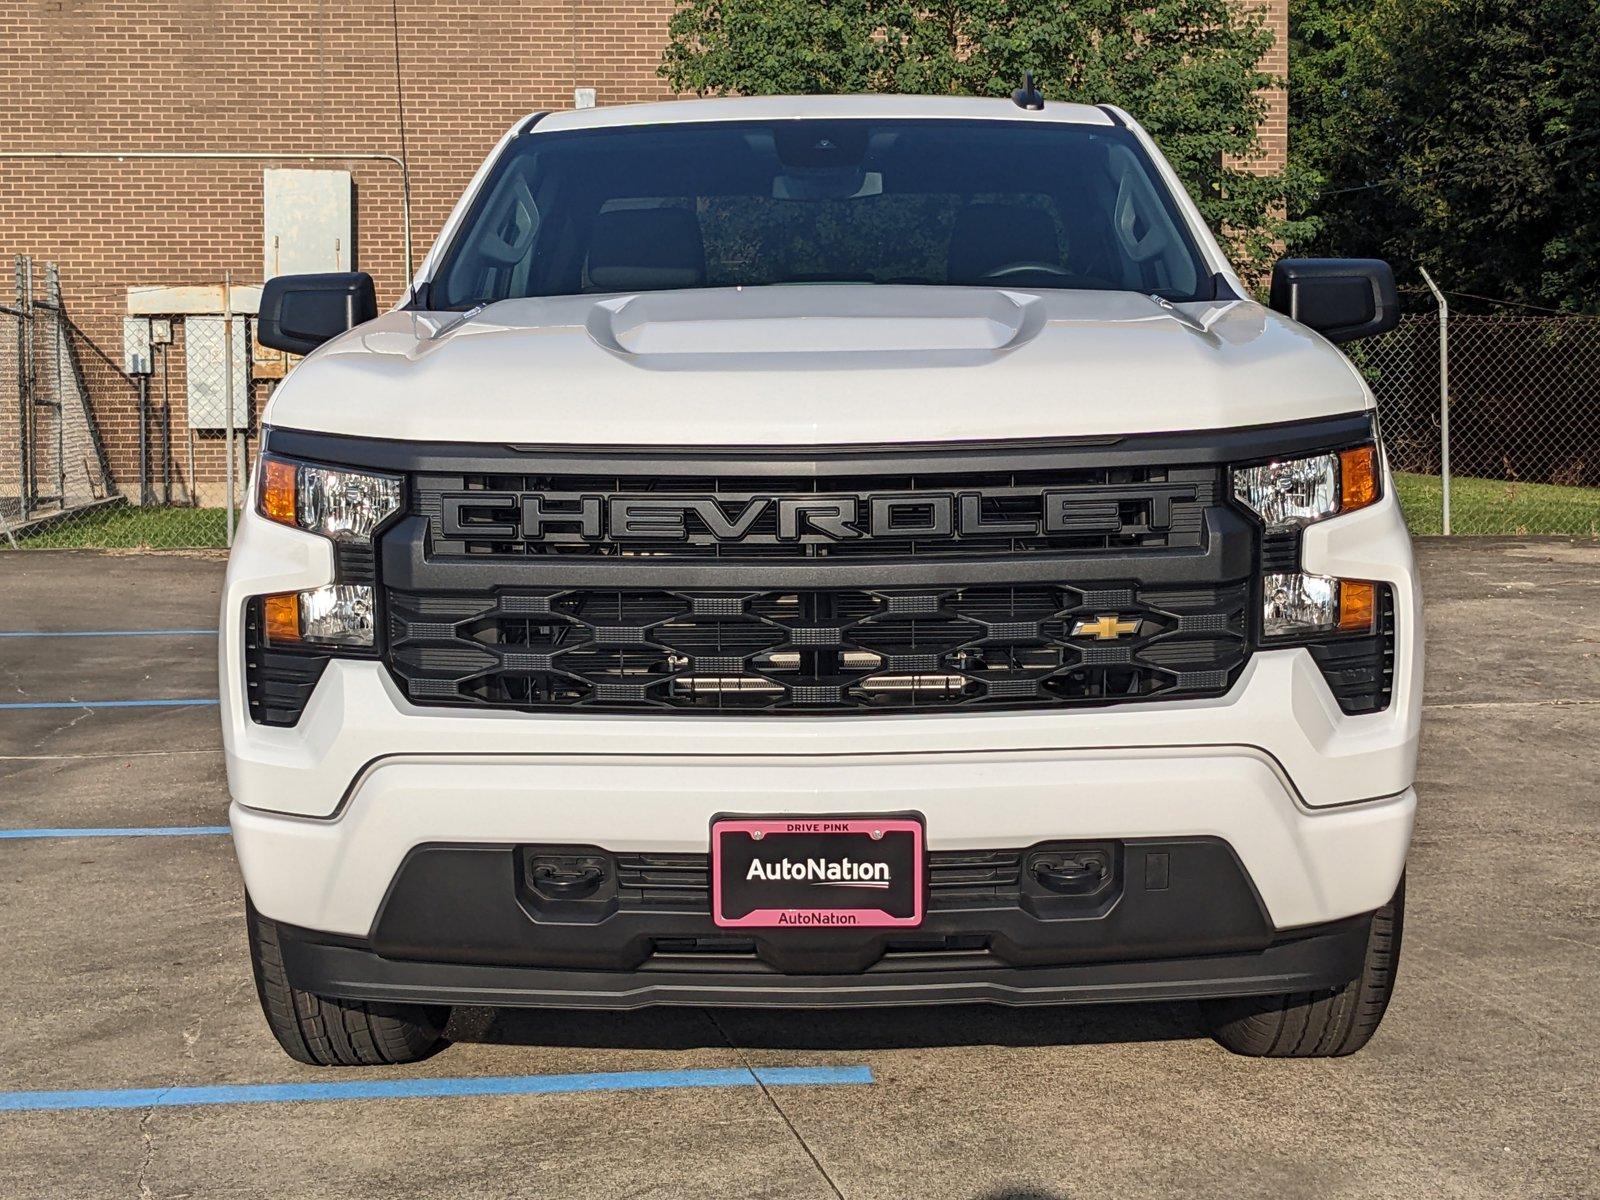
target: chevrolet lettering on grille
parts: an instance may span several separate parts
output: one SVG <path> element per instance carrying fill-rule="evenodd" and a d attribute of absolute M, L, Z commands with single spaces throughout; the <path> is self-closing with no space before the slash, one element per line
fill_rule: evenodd
<path fill-rule="evenodd" d="M 1131 522 L 1152 531 L 1171 528 L 1173 502 L 1195 502 L 1197 487 L 1188 483 L 1149 483 L 1009 492 L 1003 497 L 980 491 L 726 497 L 702 495 L 598 494 L 566 492 L 451 492 L 439 497 L 439 528 L 443 537 L 591 543 L 669 541 L 706 538 L 734 544 L 759 535 L 786 541 L 848 542 L 876 538 L 953 539 L 999 535 L 1027 536 L 1119 534 Z"/>

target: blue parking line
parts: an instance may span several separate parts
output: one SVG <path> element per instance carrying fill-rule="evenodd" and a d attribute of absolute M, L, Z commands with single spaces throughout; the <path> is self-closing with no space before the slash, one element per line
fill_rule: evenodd
<path fill-rule="evenodd" d="M 54 709 L 143 708 L 211 706 L 219 704 L 218 697 L 200 698 L 136 699 L 0 702 L 0 710 L 37 710 Z"/>
<path fill-rule="evenodd" d="M 33 1092 L 0 1092 L 0 1111 L 46 1111 L 163 1108 L 188 1106 L 449 1097 L 542 1095 L 664 1089 L 815 1085 L 858 1085 L 875 1083 L 870 1066 L 788 1067 L 702 1069 L 583 1074 L 341 1081 L 337 1082 Z"/>
<path fill-rule="evenodd" d="M 0 829 L 0 840 L 57 839 L 127 837 L 180 837 L 225 835 L 231 832 L 228 826 L 182 826 L 176 827 L 81 827 Z"/>
<path fill-rule="evenodd" d="M 213 629 L 159 629 L 125 630 L 57 631 L 0 630 L 0 638 L 75 638 L 195 636 L 199 635 L 214 636 L 219 631 Z"/>

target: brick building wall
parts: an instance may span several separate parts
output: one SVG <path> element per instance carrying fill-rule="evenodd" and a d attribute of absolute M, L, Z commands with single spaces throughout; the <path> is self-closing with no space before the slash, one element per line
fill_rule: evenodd
<path fill-rule="evenodd" d="M 1260 129 L 1264 152 L 1252 166 L 1262 173 L 1275 173 L 1287 165 L 1289 139 L 1288 120 L 1288 92 L 1286 86 L 1269 91 L 1266 96 L 1266 113 Z M 1273 38 L 1272 44 L 1261 64 L 1262 70 L 1285 82 L 1290 78 L 1288 0 L 1265 0 L 1256 7 Z M 1250 0 L 1245 0 L 1246 7 L 1251 7 Z"/>
<path fill-rule="evenodd" d="M 22 0 L 0 8 L 0 150 L 106 149 L 310 153 L 398 153 L 390 0 Z M 262 166 L 291 164 L 0 160 L 0 260 L 20 252 L 59 263 L 67 308 L 86 339 L 85 369 L 97 376 L 95 409 L 117 479 L 134 480 L 138 452 L 136 395 L 94 351 L 121 363 L 121 323 L 129 285 L 216 284 L 228 270 L 236 282 L 260 282 Z M 569 106 L 575 86 L 593 86 L 602 105 L 663 98 L 669 94 L 655 72 L 674 0 L 535 0 L 512 6 L 466 2 L 427 8 L 401 3 L 400 28 L 416 257 L 419 262 L 467 180 L 506 127 L 529 110 Z M 373 274 L 384 304 L 403 287 L 399 172 L 386 162 L 303 163 L 351 170 L 356 190 L 356 266 Z M 181 483 L 189 470 L 181 341 L 166 357 L 175 473 Z M 203 434 L 193 445 L 202 499 L 218 503 L 223 460 L 221 439 Z M 1287 147 L 1286 106 L 1281 93 L 1273 97 L 1264 170 L 1281 164 Z M 1286 72 L 1286 0 L 1266 0 L 1279 40 L 1269 67 Z"/>

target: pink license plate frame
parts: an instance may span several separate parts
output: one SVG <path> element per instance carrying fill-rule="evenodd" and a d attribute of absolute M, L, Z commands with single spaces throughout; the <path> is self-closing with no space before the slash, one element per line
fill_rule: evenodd
<path fill-rule="evenodd" d="M 916 817 L 842 817 L 716 818 L 711 823 L 710 854 L 713 923 L 722 928 L 902 928 L 919 926 L 925 918 L 925 823 Z M 902 917 L 873 906 L 799 905 L 757 909 L 737 918 L 723 916 L 723 835 L 744 834 L 764 840 L 772 837 L 774 846 L 784 838 L 871 834 L 912 836 L 912 913 Z"/>

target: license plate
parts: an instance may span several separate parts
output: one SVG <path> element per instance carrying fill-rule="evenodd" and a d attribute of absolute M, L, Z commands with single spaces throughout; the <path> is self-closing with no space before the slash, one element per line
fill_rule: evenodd
<path fill-rule="evenodd" d="M 917 926 L 923 919 L 924 832 L 922 820 L 914 815 L 873 818 L 787 817 L 777 818 L 717 818 L 711 825 L 711 848 L 714 922 L 719 926 L 788 928 Z"/>

